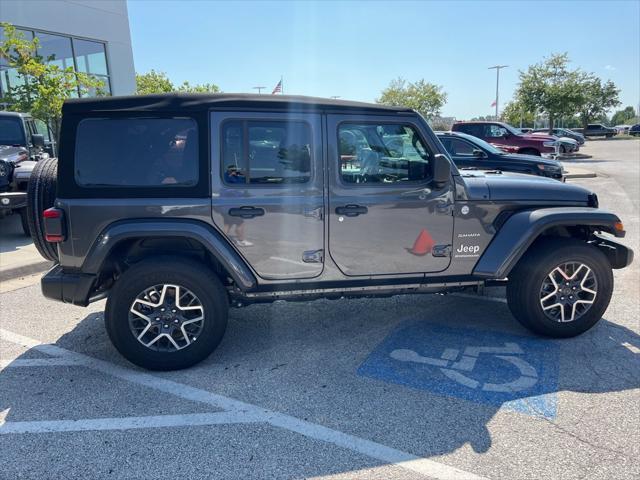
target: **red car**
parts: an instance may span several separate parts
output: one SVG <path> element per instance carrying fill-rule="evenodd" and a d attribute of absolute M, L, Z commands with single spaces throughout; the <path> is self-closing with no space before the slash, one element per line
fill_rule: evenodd
<path fill-rule="evenodd" d="M 452 131 L 462 132 L 479 138 L 498 147 L 514 153 L 533 155 L 553 154 L 557 153 L 558 143 L 556 138 L 551 136 L 523 134 L 508 124 L 501 122 L 475 121 L 477 122 L 458 122 L 453 124 Z"/>

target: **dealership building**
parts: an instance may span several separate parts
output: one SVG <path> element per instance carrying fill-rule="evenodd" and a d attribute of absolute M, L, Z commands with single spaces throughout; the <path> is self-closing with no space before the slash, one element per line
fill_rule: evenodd
<path fill-rule="evenodd" d="M 71 66 L 77 71 L 86 73 L 103 81 L 103 89 L 112 95 L 126 95 L 135 93 L 135 74 L 126 0 L 0 0 L 0 22 L 10 23 L 20 30 L 26 38 L 38 37 L 39 41 L 39 54 L 46 58 L 53 55 L 53 62 L 63 68 Z M 21 81 L 14 70 L 0 63 L 0 95 L 16 82 Z"/>

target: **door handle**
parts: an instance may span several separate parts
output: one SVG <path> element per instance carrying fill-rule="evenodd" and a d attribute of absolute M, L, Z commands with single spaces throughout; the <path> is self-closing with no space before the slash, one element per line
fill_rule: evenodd
<path fill-rule="evenodd" d="M 336 207 L 335 211 L 337 215 L 342 215 L 350 217 L 354 217 L 359 215 L 368 213 L 368 209 L 366 206 L 354 205 L 344 205 L 346 206 Z"/>
<path fill-rule="evenodd" d="M 228 213 L 230 216 L 234 216 L 243 218 L 248 219 L 253 218 L 258 216 L 262 216 L 265 214 L 265 210 L 263 208 L 259 208 L 248 206 L 241 206 L 243 207 L 229 209 Z"/>

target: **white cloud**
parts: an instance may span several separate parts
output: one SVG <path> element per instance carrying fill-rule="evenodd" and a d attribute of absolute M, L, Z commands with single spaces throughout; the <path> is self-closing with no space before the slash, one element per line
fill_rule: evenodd
<path fill-rule="evenodd" d="M 612 71 L 616 70 L 616 68 L 614 66 L 610 65 L 606 65 L 604 68 L 607 70 Z"/>

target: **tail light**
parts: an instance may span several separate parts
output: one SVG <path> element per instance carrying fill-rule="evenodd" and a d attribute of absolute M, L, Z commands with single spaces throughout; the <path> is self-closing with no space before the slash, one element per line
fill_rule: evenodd
<path fill-rule="evenodd" d="M 66 236 L 64 218 L 64 211 L 57 208 L 49 208 L 43 212 L 43 220 L 45 239 L 47 242 L 54 243 L 58 243 L 64 241 Z"/>

